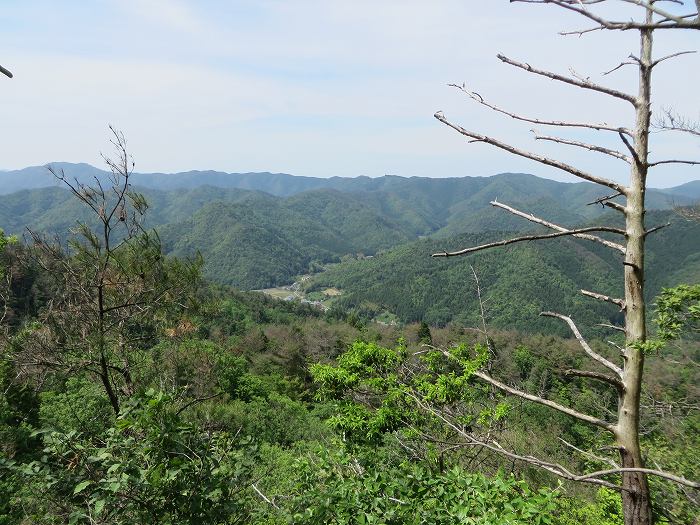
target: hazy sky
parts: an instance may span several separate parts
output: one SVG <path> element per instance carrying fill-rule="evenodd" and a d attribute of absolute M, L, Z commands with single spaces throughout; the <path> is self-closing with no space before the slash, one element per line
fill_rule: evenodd
<path fill-rule="evenodd" d="M 395 174 L 443 177 L 521 171 L 562 180 L 573 180 L 558 172 L 479 144 L 469 144 L 431 116 L 438 110 L 470 130 L 484 132 L 622 181 L 626 176 L 625 163 L 563 146 L 555 147 L 534 141 L 529 128 L 479 106 L 445 84 L 464 82 L 490 101 L 523 114 L 542 118 L 599 121 L 631 126 L 633 114 L 629 104 L 532 76 L 497 61 L 497 52 L 563 74 L 569 69 L 616 88 L 635 90 L 632 67 L 601 77 L 638 47 L 634 33 L 613 35 L 596 32 L 582 38 L 558 36 L 558 31 L 586 27 L 585 21 L 556 7 L 510 3 L 506 0 L 237 1 L 133 0 L 54 1 L 1 0 L 0 63 L 12 71 L 15 79 L 0 78 L 0 168 L 12 169 L 54 161 L 88 162 L 102 167 L 99 152 L 108 150 L 108 123 L 124 131 L 139 171 L 221 170 L 226 171 L 270 171 L 322 177 Z M 700 119 L 700 53 L 664 63 L 655 74 L 655 107 L 671 106 L 692 118 Z M 651 148 L 656 155 L 700 159 L 700 142 L 675 134 L 655 134 Z M 700 48 L 700 32 L 672 31 L 656 33 L 658 54 Z M 652 174 L 650 186 L 665 187 L 700 178 L 700 167 L 672 167 Z M 616 136 L 602 136 L 603 143 L 618 147 Z M 567 135 L 591 141 L 595 134 Z"/>

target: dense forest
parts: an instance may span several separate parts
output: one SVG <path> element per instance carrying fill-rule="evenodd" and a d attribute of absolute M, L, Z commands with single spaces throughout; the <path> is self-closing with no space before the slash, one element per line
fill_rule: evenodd
<path fill-rule="evenodd" d="M 520 384 L 546 398 L 581 410 L 616 411 L 614 390 L 567 374 L 583 361 L 579 345 L 550 321 L 536 316 L 545 305 L 555 303 L 581 315 L 585 323 L 616 322 L 615 308 L 577 308 L 573 283 L 615 288 L 611 277 L 615 262 L 580 241 L 562 241 L 546 252 L 534 245 L 447 263 L 429 258 L 430 251 L 455 243 L 489 240 L 493 232 L 407 243 L 367 260 L 347 261 L 319 275 L 313 286 L 337 285 L 348 292 L 328 311 L 234 289 L 203 278 L 206 257 L 165 255 L 169 224 L 158 235 L 144 226 L 147 213 L 165 214 L 116 176 L 112 193 L 76 183 L 72 192 L 49 191 L 44 195 L 68 195 L 61 206 L 82 208 L 84 221 L 56 240 L 32 229 L 24 241 L 1 233 L 2 319 L 0 372 L 0 523 L 259 523 L 387 523 L 615 525 L 622 523 L 620 495 L 603 484 L 568 483 L 515 457 L 505 457 L 489 443 L 501 443 L 522 456 L 545 456 L 572 472 L 609 467 L 603 458 L 585 451 L 610 448 L 609 438 L 602 432 L 536 405 L 514 400 L 474 380 L 473 373 L 484 366 L 503 383 Z M 698 237 L 698 224 L 661 211 L 652 218 L 673 223 L 649 253 L 659 272 L 652 278 L 658 343 L 650 354 L 644 394 L 643 441 L 650 462 L 691 480 L 700 469 L 699 346 L 700 290 L 697 285 L 668 288 L 683 276 L 697 282 L 697 247 L 686 239 Z M 315 221 L 303 222 L 295 208 L 299 201 L 290 197 L 277 212 L 255 220 L 280 220 L 297 239 L 321 240 L 329 198 L 346 207 L 348 196 L 322 190 L 310 211 Z M 697 512 L 696 492 L 656 477 L 653 481 L 654 509 L 661 523 L 691 523 Z M 198 223 L 209 210 L 243 224 L 244 216 L 220 203 L 209 203 L 190 219 L 193 235 L 213 245 L 202 253 L 216 253 L 215 242 L 225 236 L 215 221 Z M 266 252 L 249 252 L 259 267 L 279 249 L 288 258 L 293 250 L 253 229 L 246 234 L 266 242 Z M 597 352 L 612 358 L 619 336 L 601 328 L 592 344 Z M 240 200 L 252 215 L 260 198 L 276 210 L 273 196 L 245 193 Z M 372 323 L 373 309 L 391 307 L 402 323 Z M 470 265 L 474 268 L 488 304 L 482 317 Z M 369 204 L 358 202 L 352 221 L 372 213 Z M 380 228 L 364 231 L 382 247 Z M 62 211 L 37 203 L 45 217 Z M 340 216 L 332 228 L 355 228 Z M 323 243 L 344 242 L 350 231 Z M 514 269 L 525 265 L 532 269 L 526 276 Z"/>
<path fill-rule="evenodd" d="M 0 42 L 12 64 L 0 68 L 6 105 L 5 166 L 18 167 L 42 158 L 82 159 L 95 145 L 94 124 L 117 117 L 133 129 L 148 166 L 172 169 L 193 166 L 281 169 L 320 174 L 418 173 L 429 176 L 296 177 L 284 173 L 220 172 L 138 173 L 123 133 L 109 124 L 110 153 L 99 153 L 107 168 L 62 162 L 0 172 L 0 525 L 243 525 L 700 525 L 700 189 L 696 118 L 698 57 L 687 36 L 700 32 L 700 0 L 511 0 L 476 9 L 468 2 L 293 3 L 277 2 L 102 2 L 93 9 L 70 1 L 58 9 L 11 3 Z M 532 167 L 572 184 L 518 172 Z M 549 40 L 547 11 L 553 13 L 558 40 Z M 482 55 L 492 52 L 503 75 L 496 73 Z M 494 164 L 512 172 L 491 174 Z M 456 96 L 445 99 L 435 84 Z"/>
<path fill-rule="evenodd" d="M 462 235 L 444 239 L 425 239 L 399 246 L 373 257 L 345 261 L 314 277 L 306 285 L 311 292 L 334 286 L 343 292 L 334 306 L 370 319 L 389 311 L 404 322 L 424 321 L 432 325 L 444 325 L 452 320 L 470 327 L 478 324 L 480 316 L 473 273 L 474 269 L 488 298 L 488 319 L 496 327 L 566 335 L 566 327 L 559 327 L 550 320 L 536 318 L 539 312 L 557 307 L 580 319 L 582 324 L 592 327 L 601 322 L 618 322 L 620 311 L 613 305 L 593 302 L 578 294 L 579 289 L 604 289 L 619 295 L 621 283 L 616 277 L 621 263 L 621 258 L 589 242 L 575 239 L 554 240 L 547 243 L 527 243 L 510 246 L 496 252 L 483 252 L 451 260 L 431 259 L 430 254 L 463 246 L 477 245 L 516 235 L 517 232 L 482 232 Z M 647 296 L 650 301 L 665 287 L 700 281 L 700 223 L 673 212 L 657 211 L 647 213 L 651 224 L 669 224 L 648 242 Z"/>
<path fill-rule="evenodd" d="M 375 255 L 392 249 L 407 250 L 406 243 L 428 236 L 441 239 L 438 250 L 465 241 L 463 234 L 490 235 L 531 229 L 526 222 L 493 209 L 488 202 L 498 198 L 533 213 L 542 213 L 568 227 L 588 224 L 605 213 L 602 207 L 585 205 L 601 196 L 603 191 L 589 183 L 561 183 L 524 174 L 502 174 L 489 177 L 468 177 L 437 179 L 398 176 L 320 179 L 267 174 L 232 174 L 199 172 L 182 174 L 132 174 L 132 181 L 151 204 L 144 225 L 157 229 L 166 253 L 182 257 L 203 254 L 205 278 L 247 290 L 290 284 L 299 275 L 314 272 L 349 255 Z M 65 237 L 77 219 L 90 220 L 89 210 L 76 201 L 65 187 L 58 186 L 45 166 L 3 173 L 3 189 L 9 193 L 0 196 L 0 223 L 7 234 L 23 235 L 28 227 L 37 232 Z M 649 209 L 668 209 L 700 199 L 700 188 L 691 183 L 663 190 L 649 190 L 647 198 Z M 107 172 L 85 165 L 54 163 L 54 170 L 61 170 L 78 183 L 109 183 Z M 566 280 L 574 275 L 562 265 L 551 270 L 558 274 L 555 279 Z M 676 221 L 690 237 L 700 239 L 697 232 Z M 697 243 L 687 242 L 688 249 L 697 249 Z M 458 308 L 450 315 L 459 315 L 463 310 Z"/>

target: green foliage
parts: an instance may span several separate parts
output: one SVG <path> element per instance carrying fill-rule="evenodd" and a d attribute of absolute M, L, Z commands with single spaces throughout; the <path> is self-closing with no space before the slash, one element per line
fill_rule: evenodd
<path fill-rule="evenodd" d="M 143 189 L 143 193 L 152 205 L 149 222 L 161 235 L 166 252 L 179 256 L 202 253 L 206 260 L 205 275 L 213 280 L 247 289 L 255 289 L 290 283 L 296 276 L 319 268 L 319 264 L 337 261 L 349 254 L 371 255 L 428 234 L 444 239 L 465 233 L 492 231 L 518 231 L 528 227 L 521 219 L 491 208 L 487 203 L 496 195 L 518 208 L 549 217 L 552 221 L 568 226 L 582 224 L 600 215 L 600 208 L 583 205 L 601 196 L 594 185 L 569 185 L 522 174 L 504 174 L 486 178 L 470 177 L 443 179 L 384 177 L 373 179 L 309 179 L 269 174 L 230 177 L 215 173 L 179 174 L 187 181 L 186 188 L 172 189 L 177 177 L 137 176 L 137 184 L 153 184 L 167 191 Z M 0 222 L 8 232 L 20 233 L 28 226 L 37 231 L 64 236 L 76 219 L 90 224 L 92 218 L 67 192 L 57 188 L 44 188 L 0 196 Z M 424 319 L 431 325 L 448 323 L 454 315 L 445 305 L 432 305 L 410 320 Z M 688 250 L 670 242 L 676 253 L 668 263 L 664 259 L 669 252 L 661 250 L 650 267 L 659 266 L 659 275 L 666 275 L 679 266 L 676 262 Z M 105 173 L 88 166 L 66 165 L 67 173 L 75 173 L 82 182 L 92 185 L 94 173 L 107 188 L 108 180 Z M 651 189 L 646 197 L 650 208 L 669 208 L 669 197 Z M 558 272 L 568 274 L 567 267 L 559 267 Z M 658 241 L 650 237 L 650 247 Z"/>
<path fill-rule="evenodd" d="M 502 475 L 491 478 L 478 474 L 470 474 L 457 467 L 442 473 L 435 473 L 420 465 L 404 463 L 396 466 L 359 463 L 357 459 L 345 453 L 332 454 L 321 452 L 314 462 L 301 463 L 301 482 L 298 493 L 291 506 L 294 511 L 288 522 L 298 524 L 329 524 L 364 525 L 373 523 L 391 525 L 431 524 L 508 525 L 526 524 L 541 525 L 554 523 L 553 514 L 556 507 L 556 492 L 549 490 L 532 491 L 524 482 Z"/>
<path fill-rule="evenodd" d="M 654 320 L 657 326 L 657 337 L 663 341 L 671 341 L 680 338 L 683 333 L 696 334 L 700 331 L 700 284 L 693 285 L 680 285 L 673 288 L 664 288 L 656 301 L 656 314 Z"/>
<path fill-rule="evenodd" d="M 17 237 L 13 235 L 6 236 L 2 228 L 0 228 L 0 255 L 7 245 L 14 244 L 17 242 Z"/>
<path fill-rule="evenodd" d="M 92 523 L 95 518 L 100 523 L 144 523 L 163 524 L 230 523 L 243 513 L 244 499 L 241 494 L 248 486 L 255 453 L 248 440 L 236 438 L 224 432 L 205 433 L 185 423 L 176 409 L 172 397 L 150 390 L 144 397 L 131 399 L 115 423 L 93 439 L 74 430 L 63 432 L 55 430 L 42 431 L 45 455 L 31 463 L 13 466 L 26 480 L 35 492 L 21 494 L 19 502 L 35 523 L 52 523 L 56 520 L 71 523 Z"/>
<path fill-rule="evenodd" d="M 495 251 L 488 250 L 460 257 L 433 260 L 432 253 L 472 246 L 516 236 L 516 231 L 481 231 L 440 239 L 423 239 L 395 247 L 370 259 L 343 262 L 312 278 L 309 287 L 310 291 L 334 286 L 344 292 L 335 302 L 337 309 L 365 314 L 365 320 L 371 320 L 386 311 L 396 314 L 403 323 L 423 321 L 433 326 L 444 326 L 450 322 L 465 326 L 481 325 L 480 312 L 471 266 L 477 271 L 486 302 L 486 317 L 491 327 L 568 336 L 567 327 L 562 323 L 538 316 L 540 312 L 548 310 L 565 311 L 581 325 L 594 327 L 599 322 L 618 324 L 623 320 L 619 310 L 608 304 L 592 301 L 580 295 L 579 289 L 605 290 L 612 295 L 622 294 L 617 258 L 593 243 L 569 239 L 553 240 L 543 244 L 521 244 Z M 678 285 L 676 271 L 697 259 L 697 243 L 687 242 L 690 238 L 700 238 L 700 224 L 681 220 L 666 212 L 648 212 L 649 223 L 670 221 L 671 225 L 649 239 L 646 252 L 648 261 L 646 294 L 650 301 L 664 286 Z M 604 333 L 594 328 L 593 334 L 603 338 Z"/>
<path fill-rule="evenodd" d="M 554 522 L 558 525 L 623 525 L 622 504 L 619 494 L 603 487 L 597 491 L 595 501 L 583 503 L 580 499 L 568 498 L 561 498 L 559 501 L 558 517 Z"/>
<path fill-rule="evenodd" d="M 434 326 L 444 326 L 451 322 L 468 326 L 480 326 L 479 307 L 471 266 L 478 272 L 482 290 L 488 295 L 487 319 L 492 327 L 566 335 L 566 327 L 539 316 L 539 312 L 557 307 L 569 312 L 584 325 L 613 320 L 618 313 L 608 305 L 590 302 L 579 297 L 578 288 L 615 290 L 615 259 L 597 254 L 596 248 L 577 241 L 563 240 L 550 242 L 545 249 L 539 244 L 522 245 L 496 252 L 486 251 L 464 257 L 445 259 L 431 259 L 430 254 L 448 249 L 477 245 L 513 235 L 509 231 L 463 235 L 446 240 L 422 240 L 394 248 L 371 259 L 339 264 L 312 278 L 311 289 L 321 289 L 331 286 L 339 287 L 344 293 L 335 301 L 339 309 L 366 312 L 369 320 L 384 311 L 393 312 L 403 322 L 421 321 Z M 583 263 L 589 257 L 594 260 L 593 270 Z M 373 312 L 367 305 L 376 305 Z"/>
<path fill-rule="evenodd" d="M 66 433 L 78 428 L 84 435 L 96 435 L 113 423 L 113 414 L 100 386 L 84 377 L 69 377 L 63 388 L 40 393 L 39 424 L 40 428 L 47 428 Z"/>
<path fill-rule="evenodd" d="M 435 407 L 459 404 L 462 414 L 459 419 L 466 424 L 477 424 L 487 427 L 503 419 L 509 408 L 503 403 L 487 404 L 483 386 L 471 384 L 472 375 L 487 363 L 489 353 L 486 347 L 478 344 L 471 348 L 466 345 L 453 346 L 448 350 L 421 353 L 417 363 L 411 359 L 403 342 L 393 349 L 382 347 L 374 343 L 357 341 L 338 358 L 336 365 L 315 364 L 309 369 L 318 388 L 317 395 L 320 399 L 336 399 L 335 412 L 328 420 L 329 425 L 349 440 L 355 442 L 380 442 L 384 434 L 412 425 L 423 425 L 429 417 L 424 408 L 425 404 Z"/>

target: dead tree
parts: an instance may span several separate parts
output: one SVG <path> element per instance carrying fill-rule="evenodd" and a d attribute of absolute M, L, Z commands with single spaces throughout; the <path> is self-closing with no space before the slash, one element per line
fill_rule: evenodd
<path fill-rule="evenodd" d="M 598 227 L 575 229 L 566 228 L 496 201 L 492 205 L 552 230 L 550 234 L 524 236 L 451 252 L 435 253 L 433 257 L 451 257 L 518 242 L 571 236 L 601 244 L 621 254 L 624 277 L 624 297 L 614 298 L 598 291 L 580 290 L 588 297 L 614 304 L 624 312 L 625 327 L 613 327 L 625 332 L 625 341 L 619 364 L 605 358 L 590 347 L 571 318 L 558 312 L 541 312 L 543 316 L 559 319 L 567 324 L 587 355 L 606 371 L 569 370 L 570 374 L 607 384 L 618 392 L 617 420 L 607 421 L 504 384 L 483 371 L 475 374 L 478 379 L 510 395 L 543 405 L 605 430 L 613 436 L 620 456 L 620 466 L 604 471 L 579 475 L 571 473 L 563 467 L 536 458 L 520 456 L 499 446 L 488 445 L 491 450 L 538 466 L 567 479 L 583 481 L 598 480 L 621 491 L 625 525 L 647 525 L 653 522 L 647 475 L 655 475 L 698 489 L 700 484 L 660 471 L 645 468 L 639 437 L 640 401 L 647 333 L 644 291 L 645 239 L 654 229 L 645 227 L 645 195 L 647 176 L 650 169 L 661 164 L 699 164 L 696 160 L 671 159 L 653 162 L 649 161 L 649 134 L 651 126 L 651 106 L 652 72 L 662 62 L 693 51 L 683 51 L 659 58 L 652 57 L 653 32 L 671 29 L 700 29 L 700 0 L 695 0 L 692 14 L 678 14 L 659 6 L 661 0 L 618 0 L 627 4 L 634 4 L 635 14 L 644 15 L 639 19 L 610 20 L 600 15 L 596 4 L 612 3 L 605 0 L 510 0 L 516 2 L 551 5 L 580 15 L 592 23 L 590 27 L 564 34 L 581 36 L 598 30 L 638 31 L 640 38 L 639 56 L 633 54 L 619 66 L 629 65 L 638 69 L 638 92 L 633 94 L 595 83 L 588 79 L 551 72 L 498 54 L 499 61 L 531 74 L 609 96 L 632 106 L 635 116 L 634 124 L 628 127 L 590 122 L 568 122 L 535 118 L 517 114 L 488 101 L 463 85 L 453 85 L 477 103 L 516 120 L 543 126 L 585 129 L 618 135 L 624 150 L 620 151 L 594 144 L 553 136 L 536 135 L 536 139 L 582 148 L 616 158 L 628 165 L 629 181 L 625 184 L 585 171 L 561 161 L 515 147 L 496 138 L 468 130 L 452 122 L 440 111 L 434 117 L 473 142 L 485 143 L 510 153 L 566 172 L 584 180 L 604 186 L 609 191 L 596 202 L 624 215 L 625 228 Z M 697 127 L 667 113 L 657 127 L 697 134 Z M 622 482 L 619 486 L 603 480 L 611 474 L 620 475 Z M 689 2 L 667 0 L 681 6 Z M 611 235 L 620 237 L 615 241 L 608 240 Z M 596 234 L 603 231 L 607 238 Z"/>

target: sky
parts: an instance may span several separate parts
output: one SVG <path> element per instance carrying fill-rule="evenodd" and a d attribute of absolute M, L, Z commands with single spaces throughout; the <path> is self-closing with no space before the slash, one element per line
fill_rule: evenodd
<path fill-rule="evenodd" d="M 504 172 L 524 172 L 568 182 L 574 177 L 481 144 L 471 144 L 432 117 L 437 110 L 460 125 L 620 181 L 627 180 L 626 163 L 575 148 L 534 141 L 531 124 L 518 123 L 478 105 L 447 84 L 464 84 L 490 102 L 524 115 L 546 119 L 588 121 L 633 126 L 632 105 L 535 76 L 499 62 L 497 53 L 549 70 L 580 75 L 615 88 L 635 92 L 635 74 L 631 66 L 603 75 L 639 48 L 635 33 L 593 33 L 582 37 L 558 35 L 560 31 L 589 27 L 581 18 L 554 6 L 511 3 L 506 0 L 249 0 L 79 0 L 1 0 L 0 63 L 14 73 L 14 79 L 0 78 L 0 169 L 14 169 L 56 161 L 86 162 L 103 168 L 100 152 L 109 153 L 108 123 L 124 132 L 139 172 L 214 170 L 233 172 L 269 171 L 319 177 L 393 174 L 407 176 L 481 176 Z M 700 52 L 667 61 L 654 74 L 654 109 L 670 107 L 692 119 L 700 119 Z M 700 159 L 700 141 L 675 133 L 658 133 L 652 137 L 652 158 Z M 658 31 L 655 43 L 659 55 L 700 48 L 700 31 Z M 700 178 L 700 166 L 666 166 L 657 168 L 648 180 L 651 187 L 669 187 Z M 535 131 L 622 148 L 616 135 L 574 132 L 537 127 Z M 618 13 L 629 19 L 631 6 L 622 3 Z"/>

